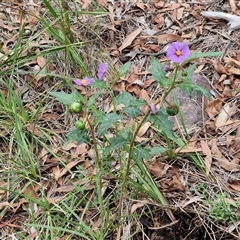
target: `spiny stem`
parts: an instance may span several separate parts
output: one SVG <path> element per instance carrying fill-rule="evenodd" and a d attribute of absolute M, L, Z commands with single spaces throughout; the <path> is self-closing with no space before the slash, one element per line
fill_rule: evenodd
<path fill-rule="evenodd" d="M 121 217 L 122 213 L 123 200 L 128 176 L 130 171 L 130 167 L 134 145 L 135 140 L 139 131 L 139 130 L 145 121 L 151 110 L 149 106 L 148 105 L 148 109 L 144 116 L 134 131 L 132 139 L 130 143 L 128 155 L 127 164 L 126 170 L 124 175 L 122 184 L 121 189 L 121 191 L 118 209 L 118 216 Z M 171 91 L 175 88 L 175 84 L 177 77 L 177 73 L 180 66 L 178 65 L 177 64 L 175 70 L 174 74 L 173 81 L 171 85 L 163 94 L 161 98 L 156 104 L 160 104 L 160 106 L 161 106 L 163 102 Z M 119 227 L 117 235 L 117 239 L 120 239 L 121 231 L 121 227 Z"/>
<path fill-rule="evenodd" d="M 134 131 L 132 139 L 130 143 L 128 155 L 127 164 L 126 170 L 124 175 L 123 180 L 121 187 L 121 192 L 120 199 L 119 203 L 118 216 L 121 217 L 124 195 L 125 190 L 128 176 L 130 171 L 130 167 L 132 156 L 133 151 L 134 147 L 134 143 L 137 135 L 141 127 L 150 113 L 151 110 L 149 106 L 148 105 L 148 109 L 144 116 Z M 173 81 L 171 85 L 168 90 L 164 92 L 161 98 L 157 104 L 161 104 L 159 105 L 161 106 L 164 100 L 168 95 L 175 87 L 176 77 L 177 79 L 177 74 L 179 67 L 179 65 L 176 65 L 175 71 L 174 74 Z M 117 239 L 120 239 L 121 229 L 121 227 L 119 227 L 117 237 Z"/>
<path fill-rule="evenodd" d="M 88 118 L 87 117 L 87 121 L 89 125 L 92 138 L 93 142 L 93 147 L 95 151 L 96 169 L 96 183 L 98 190 L 98 201 L 100 205 L 100 211 L 102 221 L 104 221 L 105 215 L 105 209 L 103 205 L 103 200 L 101 192 L 103 187 L 102 180 L 102 163 L 100 159 L 97 143 L 95 136 L 93 127 Z"/>

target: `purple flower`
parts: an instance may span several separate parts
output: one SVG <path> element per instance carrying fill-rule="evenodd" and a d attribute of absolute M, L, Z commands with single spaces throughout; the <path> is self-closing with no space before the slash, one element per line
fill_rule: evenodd
<path fill-rule="evenodd" d="M 113 161 L 112 163 L 111 161 L 111 167 L 115 167 L 117 165 L 117 161 Z"/>
<path fill-rule="evenodd" d="M 184 60 L 188 58 L 191 54 L 190 50 L 187 44 L 183 42 L 174 42 L 172 43 L 171 43 L 167 51 L 167 56 L 172 62 L 179 63 L 183 62 Z"/>
<path fill-rule="evenodd" d="M 92 83 L 93 83 L 94 79 L 95 78 L 90 78 L 86 77 L 82 79 L 77 79 L 73 81 L 73 82 L 79 86 L 87 86 Z"/>
<path fill-rule="evenodd" d="M 108 68 L 107 64 L 103 63 L 100 63 L 98 69 L 97 76 L 99 80 L 103 80 L 106 76 L 106 71 L 107 73 Z"/>
<path fill-rule="evenodd" d="M 152 113 L 155 114 L 157 113 L 157 109 L 156 105 L 152 102 L 151 101 L 150 108 Z"/>

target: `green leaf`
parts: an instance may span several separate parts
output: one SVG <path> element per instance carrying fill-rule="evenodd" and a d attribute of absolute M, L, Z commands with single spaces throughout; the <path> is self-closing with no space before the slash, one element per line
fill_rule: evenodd
<path fill-rule="evenodd" d="M 160 147 L 156 146 L 149 149 L 149 154 L 152 156 L 157 155 L 161 155 L 162 153 L 167 151 L 167 148 L 163 147 Z"/>
<path fill-rule="evenodd" d="M 165 88 L 169 86 L 171 83 L 170 79 L 166 78 L 166 73 L 164 69 L 164 65 L 160 63 L 158 59 L 154 58 L 152 58 L 151 61 L 151 68 L 150 66 L 149 71 L 152 75 L 152 78 L 157 82 L 163 87 Z"/>
<path fill-rule="evenodd" d="M 89 108 L 94 105 L 95 107 L 95 104 L 98 97 L 99 99 L 99 97 L 102 93 L 103 92 L 99 91 L 97 93 L 91 96 L 87 102 L 86 106 Z"/>
<path fill-rule="evenodd" d="M 76 91 L 75 91 L 70 94 L 66 93 L 62 91 L 60 92 L 50 92 L 49 94 L 54 97 L 55 97 L 57 101 L 61 102 L 61 103 L 69 105 L 80 100 L 81 98 Z"/>
<path fill-rule="evenodd" d="M 90 85 L 96 87 L 103 90 L 107 90 L 108 88 L 105 81 L 101 80 L 95 79 L 93 83 Z"/>
<path fill-rule="evenodd" d="M 187 75 L 188 79 L 192 79 L 192 78 L 194 74 L 194 72 L 196 68 L 197 64 L 193 64 L 189 66 L 186 70 L 188 74 Z"/>
<path fill-rule="evenodd" d="M 118 135 L 120 135 L 128 142 L 130 142 L 132 138 L 133 134 L 132 129 L 131 127 L 124 127 L 124 128 L 119 131 L 118 130 Z"/>
<path fill-rule="evenodd" d="M 105 152 L 107 153 L 112 151 L 114 150 L 123 148 L 126 143 L 126 140 L 120 135 L 119 135 L 114 138 L 109 139 L 110 145 L 104 149 L 104 153 Z"/>
<path fill-rule="evenodd" d="M 148 160 L 152 157 L 151 156 L 149 152 L 149 149 L 146 149 L 141 146 L 135 146 L 133 150 L 132 157 L 135 160 Z"/>
<path fill-rule="evenodd" d="M 119 94 L 116 98 L 116 105 L 123 104 L 124 104 L 124 107 L 122 112 L 130 116 L 131 117 L 136 118 L 141 113 L 140 108 L 146 104 L 145 100 L 141 99 L 137 99 L 130 94 L 131 93 L 125 92 L 121 94 Z"/>
<path fill-rule="evenodd" d="M 47 8 L 55 18 L 58 18 L 58 14 L 57 13 L 54 9 L 49 2 L 50 1 L 44 0 L 43 1 Z"/>
<path fill-rule="evenodd" d="M 212 99 L 212 97 L 209 91 L 197 85 L 192 83 L 192 82 L 187 83 L 183 82 L 185 83 L 178 84 L 178 87 L 187 94 L 191 99 L 193 91 L 196 91 L 201 94 L 205 96 L 209 99 Z"/>
<path fill-rule="evenodd" d="M 146 105 L 146 104 L 145 100 L 141 99 L 135 99 L 135 101 L 133 101 L 127 106 L 125 106 L 123 112 L 130 116 L 131 117 L 135 118 L 139 116 L 141 112 L 140 109 L 142 106 Z"/>
<path fill-rule="evenodd" d="M 121 66 L 119 70 L 119 73 L 120 77 L 124 76 L 127 71 L 129 70 L 131 63 L 129 62 L 127 62 Z"/>
<path fill-rule="evenodd" d="M 183 71 L 181 71 L 180 70 L 178 77 L 183 81 L 176 86 L 178 87 L 183 91 L 191 98 L 192 96 L 193 91 L 196 91 L 210 99 L 211 99 L 212 96 L 211 95 L 208 91 L 196 84 L 192 83 L 192 80 L 191 80 L 194 74 L 195 69 L 197 65 L 198 64 L 193 64 L 185 70 L 184 71 L 185 72 L 187 73 L 187 76 L 183 76 Z"/>
<path fill-rule="evenodd" d="M 159 109 L 157 113 L 155 114 L 150 114 L 148 118 L 152 123 L 153 126 L 158 127 L 158 129 L 162 130 L 170 139 L 174 139 L 175 138 L 174 133 L 172 129 L 174 124 L 172 124 L 174 123 L 167 118 L 169 117 L 168 115 L 163 109 Z"/>
<path fill-rule="evenodd" d="M 113 125 L 117 125 L 119 120 L 123 119 L 125 117 L 122 115 L 120 115 L 116 113 L 110 113 L 108 114 L 104 114 L 100 115 L 98 119 L 97 118 L 97 123 L 100 123 L 100 126 L 98 130 L 98 133 L 100 136 L 106 133 L 107 130 L 113 127 Z"/>
<path fill-rule="evenodd" d="M 184 61 L 184 62 L 188 62 L 192 60 L 198 59 L 199 58 L 208 57 L 212 57 L 219 56 L 223 54 L 223 52 L 209 52 L 201 53 L 203 52 L 194 51 L 189 58 Z"/>
<path fill-rule="evenodd" d="M 97 99 L 101 94 L 102 96 L 102 92 L 100 91 L 97 92 L 97 93 L 90 97 L 86 103 L 86 107 L 93 112 L 95 116 L 99 117 L 100 113 L 97 109 L 96 106 L 96 104 L 95 104 L 97 100 Z"/>
<path fill-rule="evenodd" d="M 82 143 L 89 143 L 90 139 L 87 133 L 87 130 L 85 129 L 83 130 L 75 129 L 71 131 L 67 134 L 67 139 L 68 143 L 70 141 L 76 141 L 79 146 Z"/>
<path fill-rule="evenodd" d="M 131 95 L 131 94 L 127 92 L 124 92 L 116 96 L 115 100 L 115 102 L 116 100 L 115 105 L 124 104 L 126 108 L 127 107 L 128 107 L 133 100 L 134 102 L 136 98 Z"/>

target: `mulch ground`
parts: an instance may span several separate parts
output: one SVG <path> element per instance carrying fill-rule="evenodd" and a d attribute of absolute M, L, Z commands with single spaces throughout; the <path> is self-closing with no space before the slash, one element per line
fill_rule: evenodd
<path fill-rule="evenodd" d="M 95 60 L 88 61 L 92 54 L 94 58 L 101 58 L 116 68 L 128 61 L 132 62 L 130 74 L 125 78 L 119 79 L 114 87 L 116 93 L 126 91 L 147 101 L 158 98 L 161 91 L 148 73 L 151 57 L 156 57 L 160 62 L 168 64 L 168 60 L 165 53 L 169 43 L 175 41 L 183 41 L 189 44 L 191 51 L 212 52 L 222 51 L 223 55 L 218 58 L 206 58 L 197 60 L 197 69 L 194 81 L 204 86 L 210 90 L 214 99 L 210 101 L 197 97 L 189 101 L 181 103 L 185 120 L 187 121 L 191 142 L 186 149 L 180 151 L 179 158 L 172 160 L 157 159 L 148 165 L 148 169 L 169 201 L 175 216 L 179 220 L 177 225 L 172 225 L 168 218 L 163 212 L 160 206 L 150 205 L 146 208 L 142 205 L 136 206 L 136 213 L 143 209 L 147 212 L 141 216 L 140 223 L 147 239 L 155 240 L 166 239 L 238 239 L 240 235 L 239 223 L 226 226 L 220 223 L 215 223 L 209 216 L 208 209 L 203 201 L 203 194 L 210 198 L 214 199 L 215 194 L 225 192 L 229 194 L 229 201 L 239 201 L 240 181 L 240 132 L 239 109 L 240 57 L 239 30 L 234 30 L 229 34 L 228 20 L 203 17 L 201 13 L 207 11 L 231 13 L 236 16 L 240 15 L 240 4 L 236 1 L 212 0 L 138 1 L 117 1 L 97 0 L 96 2 L 108 12 L 107 16 L 97 17 L 89 15 L 80 15 L 81 29 L 77 23 L 73 23 L 72 29 L 79 39 L 85 40 L 91 38 L 95 38 L 95 45 L 91 45 L 89 52 L 87 45 L 80 52 L 85 60 L 90 64 L 89 68 L 94 70 Z M 37 32 L 37 19 L 28 14 L 30 10 L 39 13 L 45 9 L 36 2 L 26 2 L 3 1 L 0 5 L 1 29 L 3 46 L 1 50 L 5 54 L 10 48 L 17 37 L 17 33 L 24 20 L 27 29 Z M 52 109 L 46 109 L 38 123 L 45 127 L 50 126 L 63 137 L 69 130 L 69 119 L 65 119 L 61 110 L 57 105 L 53 114 Z M 40 94 L 48 90 L 49 85 L 40 78 L 31 83 L 31 87 L 24 96 L 27 105 L 35 93 Z M 203 156 L 205 163 L 208 168 L 207 176 L 201 173 L 186 155 L 197 150 Z M 49 163 L 54 160 L 47 156 L 43 150 L 39 155 L 45 164 L 43 172 L 51 168 L 53 173 L 57 175 L 57 168 Z M 64 150 L 73 157 L 86 154 L 84 147 L 80 148 L 73 144 Z M 88 0 L 76 1 L 80 9 L 90 12 L 93 7 L 93 2 Z M 9 216 L 4 216 L 2 220 L 1 228 L 19 225 L 11 222 Z M 81 73 L 73 67 L 69 72 L 74 77 L 81 77 Z M 39 59 L 35 62 L 28 65 L 29 68 L 41 66 L 43 59 Z M 180 124 L 176 120 L 175 125 L 176 131 L 185 138 Z M 98 23 L 98 34 L 93 33 L 91 28 L 86 28 Z M 90 173 L 94 171 L 88 163 L 81 163 Z M 60 62 L 51 68 L 57 73 L 61 67 Z M 138 235 L 134 239 L 143 239 L 142 233 Z M 147 214 L 151 210 L 154 214 L 153 218 Z M 56 145 L 61 144 L 61 140 L 55 139 Z M 58 185 L 63 176 L 58 176 Z M 200 189 L 200 183 L 204 184 L 204 189 Z M 197 117 L 191 121 L 192 114 Z M 17 218 L 18 210 L 13 214 Z M 23 202 L 13 207 L 18 208 Z M 69 2 L 69 10 L 73 6 Z M 80 163 L 76 158 L 75 164 Z M 179 93 L 179 97 L 186 98 Z M 55 192 L 61 193 L 61 189 Z M 114 239 L 113 235 L 108 239 Z"/>

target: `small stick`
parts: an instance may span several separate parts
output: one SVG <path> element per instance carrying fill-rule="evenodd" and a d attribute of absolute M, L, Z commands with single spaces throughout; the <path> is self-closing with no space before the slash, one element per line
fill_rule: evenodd
<path fill-rule="evenodd" d="M 210 12 L 201 12 L 202 16 L 209 18 L 218 19 L 222 19 L 228 21 L 229 28 L 228 35 L 230 35 L 233 30 L 235 30 L 240 29 L 240 17 L 230 14 L 222 12 L 214 12 L 208 11 Z"/>

